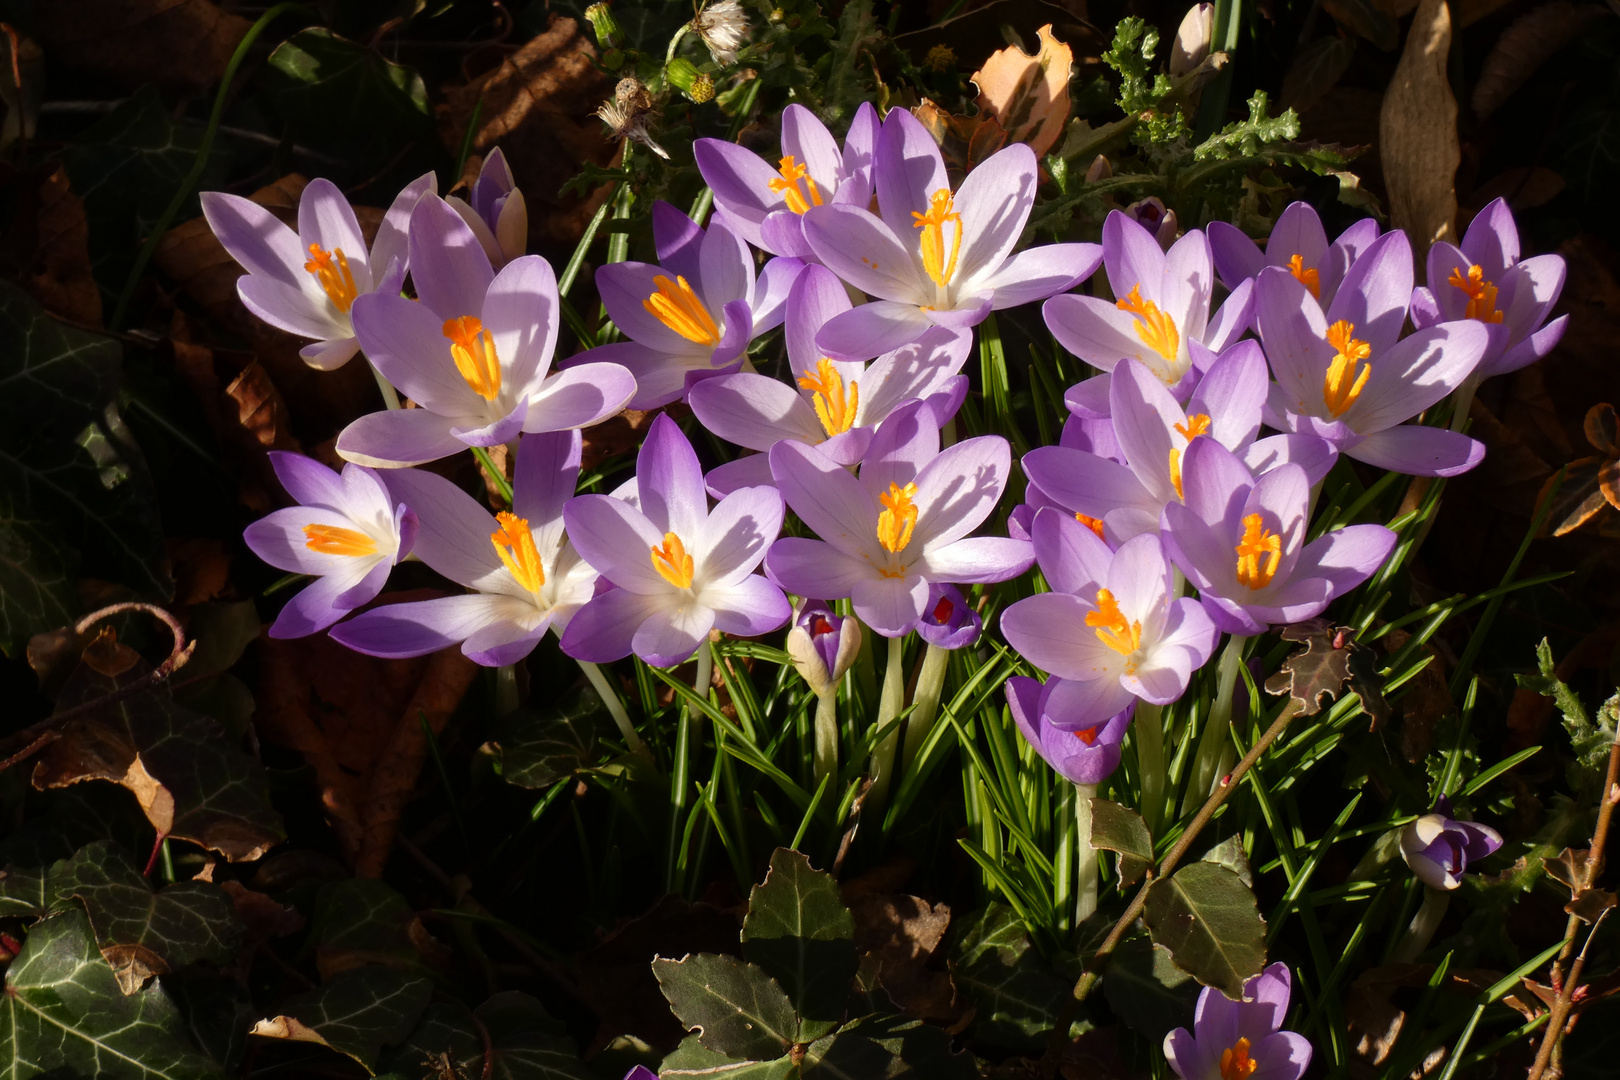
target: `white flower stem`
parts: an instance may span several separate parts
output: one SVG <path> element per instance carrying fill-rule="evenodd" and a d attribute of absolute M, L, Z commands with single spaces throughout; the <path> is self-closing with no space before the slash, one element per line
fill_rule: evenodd
<path fill-rule="evenodd" d="M 1451 431 L 1462 432 L 1468 420 L 1472 403 L 1481 380 L 1474 376 L 1469 376 L 1454 393 L 1454 409 L 1451 421 Z"/>
<path fill-rule="evenodd" d="M 693 682 L 694 691 L 700 699 L 707 700 L 712 676 L 712 647 L 706 638 L 700 646 L 696 656 L 696 670 Z M 691 713 L 694 730 L 702 730 L 697 726 L 702 724 L 705 719 L 702 713 L 694 708 Z"/>
<path fill-rule="evenodd" d="M 1164 760 L 1162 706 L 1138 700 L 1131 726 L 1136 745 L 1140 787 L 1140 812 L 1150 832 L 1156 833 L 1163 807 L 1166 776 Z"/>
<path fill-rule="evenodd" d="M 395 389 L 382 374 L 368 359 L 368 366 L 372 372 L 387 409 L 392 410 L 397 410 L 401 408 L 401 402 Z"/>
<path fill-rule="evenodd" d="M 835 682 L 818 695 L 814 726 L 814 773 L 818 784 L 825 778 L 836 774 L 838 766 L 837 688 Z"/>
<path fill-rule="evenodd" d="M 1248 636 L 1230 635 L 1219 660 L 1217 686 L 1211 705 L 1210 713 L 1200 740 L 1190 778 L 1180 806 L 1180 813 L 1183 817 L 1200 806 L 1211 792 L 1224 751 L 1228 745 L 1235 687 L 1248 640 Z"/>
<path fill-rule="evenodd" d="M 1391 955 L 1390 963 L 1411 963 L 1427 949 L 1443 918 L 1449 905 L 1450 895 L 1448 891 L 1425 886 L 1423 902 Z"/>
<path fill-rule="evenodd" d="M 1076 927 L 1096 911 L 1099 892 L 1099 875 L 1096 851 L 1091 844 L 1092 824 L 1091 800 L 1097 795 L 1098 784 L 1075 784 L 1076 845 L 1078 860 L 1076 887 Z"/>
<path fill-rule="evenodd" d="M 888 657 L 875 725 L 880 730 L 894 721 L 904 707 L 903 635 L 888 639 Z M 869 814 L 878 821 L 891 783 L 900 731 L 897 727 L 877 743 L 872 760 L 872 783 L 862 810 L 863 817 Z"/>
<path fill-rule="evenodd" d="M 577 660 L 580 668 L 607 708 L 631 752 L 651 761 L 651 753 L 635 729 L 618 693 L 597 664 Z"/>
<path fill-rule="evenodd" d="M 514 665 L 502 665 L 494 669 L 495 684 L 494 701 L 494 712 L 497 717 L 507 715 L 518 707 L 518 691 Z"/>
<path fill-rule="evenodd" d="M 910 766 L 925 742 L 938 716 L 938 709 L 948 668 L 950 651 L 929 643 L 913 695 L 913 710 L 907 718 L 902 745 L 902 771 Z"/>

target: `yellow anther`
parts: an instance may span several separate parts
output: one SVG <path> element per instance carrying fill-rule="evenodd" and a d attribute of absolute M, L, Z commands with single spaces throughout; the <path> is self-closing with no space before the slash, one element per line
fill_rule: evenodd
<path fill-rule="evenodd" d="M 782 195 L 789 210 L 801 216 L 812 206 L 823 206 L 823 200 L 815 180 L 809 174 L 805 165 L 797 163 L 794 155 L 786 155 L 780 159 L 779 178 L 769 181 L 769 188 L 774 193 Z"/>
<path fill-rule="evenodd" d="M 1134 315 L 1138 320 L 1135 329 L 1142 342 L 1167 362 L 1174 362 L 1178 356 L 1180 342 L 1179 333 L 1172 318 L 1164 312 L 1152 300 L 1142 300 L 1139 283 L 1134 285 L 1126 297 L 1116 301 L 1117 307 Z"/>
<path fill-rule="evenodd" d="M 1101 519 L 1092 517 L 1076 512 L 1075 515 L 1076 520 L 1086 527 L 1100 539 L 1104 539 L 1104 524 Z"/>
<path fill-rule="evenodd" d="M 450 341 L 451 356 L 459 372 L 470 387 L 487 401 L 492 401 L 499 395 L 502 383 L 501 367 L 492 335 L 483 328 L 480 320 L 472 316 L 464 316 L 443 322 L 442 335 Z"/>
<path fill-rule="evenodd" d="M 1475 264 L 1469 267 L 1465 276 L 1460 268 L 1454 268 L 1449 278 L 1449 283 L 1459 289 L 1469 298 L 1465 310 L 1465 318 L 1490 323 L 1502 323 L 1504 313 L 1496 309 L 1497 287 L 1492 283 L 1484 279 L 1482 266 Z"/>
<path fill-rule="evenodd" d="M 720 331 L 713 318 L 684 277 L 678 275 L 673 281 L 664 274 L 654 277 L 656 291 L 643 301 L 644 308 L 662 323 L 681 336 L 695 343 L 713 347 L 720 343 Z"/>
<path fill-rule="evenodd" d="M 932 193 L 927 213 L 912 212 L 916 228 L 922 230 L 920 245 L 925 272 L 937 286 L 943 287 L 949 284 L 955 269 L 962 244 L 963 230 L 960 214 L 954 211 L 952 194 L 948 188 L 941 188 Z M 947 247 L 944 228 L 947 223 L 955 224 L 955 235 Z"/>
<path fill-rule="evenodd" d="M 1172 483 L 1176 492 L 1178 499 L 1184 499 L 1181 464 L 1181 451 L 1172 447 L 1168 452 L 1168 469 Z"/>
<path fill-rule="evenodd" d="M 1237 564 L 1236 575 L 1239 583 L 1251 589 L 1262 589 L 1271 583 L 1282 557 L 1281 537 L 1265 528 L 1260 513 L 1252 513 L 1243 517 L 1244 535 L 1236 546 Z M 1266 560 L 1262 566 L 1262 556 Z"/>
<path fill-rule="evenodd" d="M 1248 1080 L 1258 1070 L 1259 1062 L 1249 1056 L 1250 1042 L 1246 1037 L 1240 1037 L 1233 1046 L 1222 1051 L 1219 1065 L 1221 1080 Z"/>
<path fill-rule="evenodd" d="M 359 292 L 345 254 L 340 248 L 328 253 L 318 245 L 312 244 L 308 246 L 312 258 L 304 264 L 305 270 L 313 274 L 332 303 L 342 313 L 348 313 Z"/>
<path fill-rule="evenodd" d="M 797 384 L 813 393 L 813 405 L 816 414 L 828 437 L 848 431 L 853 425 L 857 411 L 859 398 L 858 383 L 852 379 L 846 386 L 834 363 L 827 357 L 818 360 L 815 372 L 798 377 Z"/>
<path fill-rule="evenodd" d="M 674 532 L 665 532 L 663 545 L 651 547 L 651 559 L 653 567 L 664 579 L 677 588 L 690 588 L 694 575 L 694 559 L 686 551 L 682 542 Z"/>
<path fill-rule="evenodd" d="M 310 524 L 303 527 L 307 547 L 319 553 L 355 557 L 375 555 L 378 550 L 376 542 L 372 537 L 360 531 L 336 526 Z"/>
<path fill-rule="evenodd" d="M 885 509 L 879 514 L 876 530 L 877 537 L 881 545 L 890 553 L 899 553 L 909 544 L 919 511 L 912 501 L 918 490 L 915 483 L 908 483 L 903 488 L 891 482 L 888 492 L 879 495 L 879 501 Z"/>
<path fill-rule="evenodd" d="M 1324 378 L 1324 402 L 1332 418 L 1337 418 L 1350 408 L 1360 395 L 1370 375 L 1370 362 L 1357 372 L 1358 362 L 1368 360 L 1371 351 L 1369 343 L 1353 337 L 1354 325 L 1342 319 L 1329 327 L 1325 339 L 1337 352 Z"/>
<path fill-rule="evenodd" d="M 1179 433 L 1189 442 L 1197 437 L 1208 434 L 1211 424 L 1211 417 L 1207 414 L 1198 413 L 1189 415 L 1184 423 L 1177 423 L 1172 426 Z"/>
<path fill-rule="evenodd" d="M 1320 277 L 1318 269 L 1305 267 L 1302 255 L 1296 253 L 1290 257 L 1288 268 L 1290 272 L 1301 284 L 1305 286 L 1314 298 L 1320 300 Z"/>
<path fill-rule="evenodd" d="M 1127 658 L 1133 655 L 1140 647 L 1141 633 L 1141 621 L 1128 621 L 1109 589 L 1098 589 L 1097 600 L 1098 610 L 1085 615 L 1085 625 L 1094 628 L 1097 636 L 1106 646 Z"/>
<path fill-rule="evenodd" d="M 500 528 L 490 536 L 497 555 L 517 582 L 531 593 L 537 593 L 546 582 L 544 570 L 527 520 L 507 512 L 500 512 L 496 516 Z"/>

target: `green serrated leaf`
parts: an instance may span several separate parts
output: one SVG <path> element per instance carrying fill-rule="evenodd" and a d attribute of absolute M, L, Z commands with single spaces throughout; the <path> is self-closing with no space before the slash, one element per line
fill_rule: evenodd
<path fill-rule="evenodd" d="M 0 1002 L 0 1046 L 7 1050 L 0 1064 L 0 1079 L 18 1080 L 43 1074 L 155 1080 L 211 1080 L 221 1075 L 220 1066 L 200 1053 L 189 1042 L 180 1013 L 159 984 L 126 997 L 98 949 L 85 913 L 72 909 L 50 917 L 30 928 L 23 949 L 6 972 L 4 997 Z"/>
<path fill-rule="evenodd" d="M 110 842 L 105 841 L 87 846 L 51 869 L 50 888 L 57 902 L 79 902 L 87 913 L 99 947 L 126 995 L 137 992 L 153 978 L 200 960 L 223 965 L 234 957 L 246 933 L 229 896 L 215 883 L 196 881 L 180 882 L 155 893 L 125 853 Z"/>
<path fill-rule="evenodd" d="M 597 692 L 587 685 L 547 707 L 525 707 L 498 721 L 489 744 L 496 753 L 497 769 L 507 782 L 529 789 L 544 789 L 596 763 L 597 736 L 608 719 L 606 708 Z"/>
<path fill-rule="evenodd" d="M 777 848 L 764 882 L 753 888 L 741 936 L 745 958 L 766 970 L 784 987 L 801 1020 L 796 1042 L 809 1042 L 833 1031 L 843 1019 L 850 986 L 858 965 L 852 916 L 841 900 L 838 885 L 829 873 L 813 870 L 806 856 L 788 848 Z"/>
<path fill-rule="evenodd" d="M 1152 836 L 1140 815 L 1134 811 L 1107 800 L 1094 798 L 1090 800 L 1092 811 L 1090 845 L 1095 849 L 1114 851 L 1118 856 L 1118 874 L 1121 887 L 1128 886 L 1139 880 L 1143 873 L 1155 864 Z"/>
<path fill-rule="evenodd" d="M 1168 949 L 1151 941 L 1148 937 L 1137 935 L 1120 945 L 1111 958 L 1102 981 L 1102 988 L 1111 1008 L 1128 1026 L 1146 1036 L 1156 1045 L 1175 1027 L 1190 1026 L 1199 989 L 1197 981 L 1175 966 Z"/>
<path fill-rule="evenodd" d="M 663 993 L 678 1019 L 689 1029 L 696 1030 L 704 1047 L 736 1059 L 767 1060 L 781 1056 L 794 1042 L 800 1023 L 784 990 L 761 968 L 731 956 L 697 953 L 681 960 L 655 959 L 651 965 Z"/>
<path fill-rule="evenodd" d="M 942 1029 L 903 1017 L 878 1015 L 861 1018 L 807 1047 L 801 1067 L 801 1075 L 807 1080 L 975 1080 L 980 1074 L 971 1055 L 952 1052 L 950 1035 Z"/>
<path fill-rule="evenodd" d="M 354 1059 L 371 1073 L 384 1046 L 402 1042 L 416 1026 L 432 995 L 432 982 L 424 978 L 410 978 L 384 966 L 373 966 L 347 971 L 316 989 L 288 999 L 279 1015 L 257 1021 L 250 1034 L 263 1037 L 325 1045 Z"/>
<path fill-rule="evenodd" d="M 421 1069 L 425 1061 L 440 1062 L 446 1059 L 463 1076 L 487 1076 L 494 1080 L 593 1080 L 570 1041 L 560 1033 L 560 1026 L 533 997 L 513 991 L 495 995 L 473 1012 L 460 1003 L 431 1004 L 408 1039 L 384 1056 L 384 1064 L 407 1074 Z M 487 1057 L 483 1035 L 489 1035 Z"/>
<path fill-rule="evenodd" d="M 1257 90 L 1248 102 L 1249 116 L 1246 120 L 1232 123 L 1210 137 L 1193 150 L 1194 161 L 1257 156 L 1268 146 L 1297 138 L 1300 130 L 1297 113 L 1292 109 L 1286 109 L 1277 117 L 1270 117 L 1268 95 L 1263 91 Z"/>
<path fill-rule="evenodd" d="M 1069 987 L 1046 968 L 1030 944 L 1024 924 L 1009 906 L 993 902 L 979 915 L 966 921 L 950 967 L 953 982 L 977 1007 L 972 1029 L 978 1037 L 1000 1046 L 1032 1049 L 1043 1045 Z"/>
<path fill-rule="evenodd" d="M 1196 862 L 1183 867 L 1170 877 L 1151 883 L 1143 915 L 1154 942 L 1168 948 L 1176 966 L 1207 986 L 1216 987 L 1234 999 L 1241 997 L 1243 982 L 1261 971 L 1265 960 L 1265 926 L 1253 894 L 1233 871 L 1214 862 Z"/>
<path fill-rule="evenodd" d="M 766 1061 L 751 1061 L 734 1058 L 705 1049 L 697 1035 L 689 1035 L 660 1064 L 657 1074 L 660 1080 L 669 1080 L 676 1077 L 700 1077 L 721 1080 L 790 1080 L 799 1076 L 798 1066 L 790 1055 Z"/>

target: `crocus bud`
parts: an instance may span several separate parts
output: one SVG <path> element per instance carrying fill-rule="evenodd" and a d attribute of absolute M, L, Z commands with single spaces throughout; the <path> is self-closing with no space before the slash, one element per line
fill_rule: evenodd
<path fill-rule="evenodd" d="M 1436 889 L 1452 890 L 1458 887 L 1469 862 L 1483 859 L 1501 847 L 1503 839 L 1496 830 L 1474 822 L 1452 820 L 1449 800 L 1442 798 L 1431 813 L 1421 816 L 1406 826 L 1401 835 L 1400 848 L 1402 856 L 1419 880 Z"/>
<path fill-rule="evenodd" d="M 585 9 L 585 16 L 593 30 L 598 45 L 604 49 L 614 49 L 622 47 L 625 42 L 625 36 L 608 2 L 596 2 Z"/>
<path fill-rule="evenodd" d="M 937 583 L 931 585 L 924 612 L 916 627 L 918 634 L 930 644 L 945 649 L 954 649 L 973 644 L 979 638 L 982 628 L 982 619 L 967 603 L 961 592 L 954 585 Z"/>
<path fill-rule="evenodd" d="M 1086 171 L 1085 178 L 1086 183 L 1096 183 L 1111 178 L 1113 174 L 1111 164 L 1105 156 L 1098 154 Z"/>
<path fill-rule="evenodd" d="M 861 629 L 858 619 L 837 615 L 822 601 L 807 601 L 787 634 L 786 648 L 797 670 L 818 697 L 830 691 L 855 660 L 861 645 Z"/>
<path fill-rule="evenodd" d="M 1122 755 L 1121 744 L 1134 712 L 1134 703 L 1102 723 L 1075 730 L 1061 726 L 1062 718 L 1049 715 L 1046 709 L 1051 687 L 1062 680 L 1055 679 L 1045 686 L 1027 676 L 1015 676 L 1007 680 L 1005 688 L 1010 712 L 1022 736 L 1053 769 L 1075 784 L 1100 784 L 1118 767 Z"/>
<path fill-rule="evenodd" d="M 1161 247 L 1167 250 L 1174 242 L 1179 232 L 1179 225 L 1175 212 L 1165 207 L 1161 200 L 1156 197 L 1149 196 L 1128 206 L 1124 212 L 1152 233 Z"/>
<path fill-rule="evenodd" d="M 1181 23 L 1172 44 L 1169 62 L 1169 71 L 1172 76 L 1183 75 L 1193 70 L 1208 56 L 1212 43 L 1214 6 L 1208 3 L 1200 3 L 1189 9 Z"/>

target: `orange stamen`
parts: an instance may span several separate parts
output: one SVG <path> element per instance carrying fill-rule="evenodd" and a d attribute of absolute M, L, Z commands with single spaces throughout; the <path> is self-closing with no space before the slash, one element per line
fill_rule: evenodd
<path fill-rule="evenodd" d="M 1096 635 L 1106 646 L 1123 656 L 1130 657 L 1139 649 L 1141 637 L 1141 622 L 1127 620 L 1109 589 L 1098 589 L 1097 600 L 1098 610 L 1085 615 L 1085 625 L 1095 628 Z"/>
<path fill-rule="evenodd" d="M 1249 1080 L 1259 1067 L 1259 1063 L 1249 1055 L 1250 1041 L 1245 1037 L 1240 1037 L 1232 1047 L 1222 1051 L 1219 1065 L 1221 1080 Z"/>
<path fill-rule="evenodd" d="M 1100 539 L 1104 539 L 1104 524 L 1101 519 L 1092 517 L 1076 512 L 1075 516 L 1076 520 L 1089 529 Z"/>
<path fill-rule="evenodd" d="M 304 269 L 313 274 L 332 303 L 342 313 L 348 313 L 359 292 L 345 254 L 340 248 L 328 253 L 318 245 L 312 244 L 308 246 L 312 258 L 304 264 Z"/>
<path fill-rule="evenodd" d="M 360 531 L 342 527 L 317 524 L 310 524 L 303 527 L 307 547 L 319 553 L 357 557 L 375 555 L 378 551 L 377 543 L 372 537 Z"/>
<path fill-rule="evenodd" d="M 1172 318 L 1165 313 L 1152 300 L 1142 300 L 1139 283 L 1134 285 L 1127 296 L 1116 301 L 1117 307 L 1137 317 L 1136 332 L 1143 343 L 1167 362 L 1174 362 L 1179 354 L 1179 333 Z"/>
<path fill-rule="evenodd" d="M 500 528 L 490 536 L 498 556 L 517 582 L 531 593 L 537 593 L 546 582 L 544 570 L 527 520 L 507 512 L 500 512 L 496 516 Z"/>
<path fill-rule="evenodd" d="M 656 291 L 643 301 L 644 308 L 662 323 L 681 336 L 694 343 L 714 347 L 720 343 L 720 329 L 684 276 L 677 275 L 674 281 L 664 275 L 654 277 Z"/>
<path fill-rule="evenodd" d="M 769 181 L 769 188 L 773 193 L 782 195 L 789 210 L 798 215 L 804 214 L 810 207 L 823 205 L 823 200 L 815 181 L 808 173 L 806 165 L 797 163 L 794 155 L 786 155 L 780 159 L 779 179 Z"/>
<path fill-rule="evenodd" d="M 859 402 L 858 382 L 851 380 L 846 386 L 834 363 L 828 358 L 822 357 L 818 362 L 815 372 L 798 378 L 797 383 L 801 388 L 812 391 L 814 410 L 828 437 L 848 431 L 853 426 Z"/>
<path fill-rule="evenodd" d="M 1318 269 L 1305 267 L 1302 255 L 1296 253 L 1290 257 L 1288 265 L 1289 271 L 1301 284 L 1305 286 L 1314 298 L 1320 300 L 1320 277 Z"/>
<path fill-rule="evenodd" d="M 924 213 L 912 212 L 916 228 L 921 229 L 921 254 L 925 271 L 937 286 L 944 287 L 949 283 L 956 267 L 963 239 L 963 228 L 960 215 L 954 211 L 952 195 L 947 187 L 935 191 L 931 197 L 928 211 Z M 948 223 L 955 223 L 955 238 L 949 243 L 948 256 L 944 227 Z"/>
<path fill-rule="evenodd" d="M 473 390 L 487 401 L 492 401 L 499 395 L 502 383 L 501 367 L 492 335 L 483 328 L 480 320 L 472 316 L 464 316 L 443 322 L 442 335 L 450 341 L 451 356 L 459 372 Z"/>
<path fill-rule="evenodd" d="M 1465 276 L 1460 268 L 1454 268 L 1448 280 L 1450 284 L 1459 289 L 1469 298 L 1465 310 L 1465 317 L 1488 323 L 1502 323 L 1504 313 L 1496 309 L 1497 287 L 1483 278 L 1483 267 L 1475 263 L 1469 267 Z"/>
<path fill-rule="evenodd" d="M 673 532 L 665 532 L 663 546 L 651 548 L 651 559 L 653 567 L 664 579 L 677 588 L 690 588 L 694 577 L 694 559 L 686 550 L 682 542 Z"/>
<path fill-rule="evenodd" d="M 1342 319 L 1329 327 L 1325 339 L 1337 352 L 1324 378 L 1324 402 L 1332 418 L 1337 418 L 1350 408 L 1360 395 L 1370 376 L 1370 362 L 1357 373 L 1358 361 L 1367 361 L 1370 356 L 1370 344 L 1353 337 L 1354 325 Z"/>
<path fill-rule="evenodd" d="M 1095 744 L 1100 730 L 1101 725 L 1095 726 L 1075 731 L 1072 734 L 1083 743 L 1087 746 L 1091 746 Z"/>
<path fill-rule="evenodd" d="M 879 501 L 885 509 L 880 513 L 876 528 L 876 535 L 883 548 L 892 553 L 899 553 L 909 544 L 919 511 L 912 501 L 918 490 L 915 483 L 908 483 L 903 488 L 891 482 L 888 493 L 879 494 Z"/>
<path fill-rule="evenodd" d="M 1260 513 L 1251 513 L 1243 518 L 1244 532 L 1242 539 L 1236 546 L 1237 564 L 1236 576 L 1239 583 L 1251 589 L 1261 589 L 1270 584 L 1277 570 L 1282 555 L 1281 536 L 1264 528 Z M 1262 555 L 1266 558 L 1265 565 L 1261 564 Z"/>

